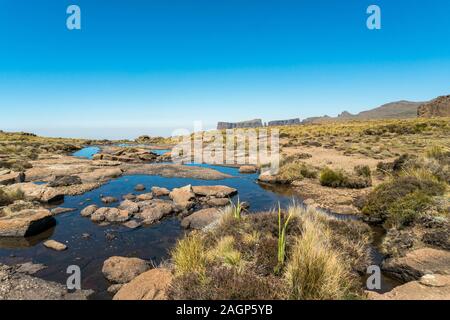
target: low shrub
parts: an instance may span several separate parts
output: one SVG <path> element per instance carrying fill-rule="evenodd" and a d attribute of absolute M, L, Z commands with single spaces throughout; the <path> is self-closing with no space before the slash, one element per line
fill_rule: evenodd
<path fill-rule="evenodd" d="M 367 178 L 371 178 L 371 171 L 369 167 L 370 166 L 364 165 L 358 165 L 354 167 L 355 174 L 358 176 L 364 177 Z"/>
<path fill-rule="evenodd" d="M 347 177 L 345 175 L 343 171 L 335 171 L 329 168 L 325 168 L 321 171 L 320 176 L 320 181 L 321 185 L 335 188 L 342 187 L 344 186 L 347 181 Z"/>
<path fill-rule="evenodd" d="M 394 227 L 399 228 L 412 224 L 421 214 L 425 212 L 428 207 L 433 203 L 432 198 L 428 195 L 421 191 L 417 190 L 399 199 L 395 202 L 390 205 L 387 212 L 387 218 L 385 224 L 386 228 Z"/>
<path fill-rule="evenodd" d="M 304 178 L 309 178 L 313 179 L 317 177 L 317 171 L 313 168 L 303 163 L 294 161 L 296 162 L 285 163 L 281 166 L 279 171 L 278 177 L 281 181 L 285 181 L 289 183 L 296 180 L 300 180 Z"/>
<path fill-rule="evenodd" d="M 428 171 L 409 171 L 398 177 L 392 177 L 391 180 L 376 187 L 368 196 L 365 204 L 362 209 L 362 213 L 372 220 L 380 222 L 384 222 L 390 218 L 393 223 L 401 222 L 408 223 L 421 214 L 417 210 L 422 208 L 423 204 L 427 203 L 428 197 L 442 195 L 446 189 L 445 183 L 441 182 Z M 412 194 L 413 194 L 421 200 L 414 201 Z"/>

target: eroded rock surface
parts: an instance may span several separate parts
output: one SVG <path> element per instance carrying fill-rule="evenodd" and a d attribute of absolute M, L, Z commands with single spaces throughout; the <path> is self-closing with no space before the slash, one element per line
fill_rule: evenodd
<path fill-rule="evenodd" d="M 172 280 L 172 275 L 169 270 L 161 268 L 155 268 L 157 269 L 152 269 L 138 276 L 130 282 L 124 285 L 117 293 L 112 300 L 167 300 L 167 291 Z"/>

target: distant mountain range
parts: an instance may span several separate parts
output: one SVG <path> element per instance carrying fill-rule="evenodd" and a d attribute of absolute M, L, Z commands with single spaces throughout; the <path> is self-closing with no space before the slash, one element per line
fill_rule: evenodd
<path fill-rule="evenodd" d="M 373 109 L 361 112 L 357 114 L 352 114 L 346 111 L 343 112 L 336 117 L 324 116 L 307 118 L 302 121 L 302 123 L 318 123 L 326 121 L 346 120 L 357 119 L 392 119 L 409 118 L 413 118 L 417 117 L 417 113 L 418 107 L 424 104 L 424 102 L 416 102 L 406 101 L 401 101 L 389 103 Z"/>
<path fill-rule="evenodd" d="M 298 124 L 321 123 L 329 121 L 361 120 L 380 119 L 401 119 L 423 117 L 450 117 L 450 95 L 445 96 L 441 96 L 435 99 L 425 102 L 399 101 L 385 104 L 379 107 L 358 113 L 359 114 L 352 114 L 345 110 L 336 117 L 326 116 L 328 115 L 307 118 L 300 122 L 298 118 L 285 120 L 271 121 L 267 124 L 270 126 L 293 125 Z M 220 129 L 243 128 L 260 127 L 267 125 L 263 123 L 261 119 L 245 121 L 235 123 L 219 122 L 217 128 Z"/>

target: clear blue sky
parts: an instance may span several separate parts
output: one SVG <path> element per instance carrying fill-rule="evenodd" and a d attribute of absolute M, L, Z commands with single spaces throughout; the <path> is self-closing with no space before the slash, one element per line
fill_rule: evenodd
<path fill-rule="evenodd" d="M 0 0 L 0 129 L 32 131 L 43 135 L 109 138 L 133 138 L 140 134 L 167 135 L 175 128 L 191 129 L 195 120 L 202 120 L 206 129 L 214 127 L 217 121 L 235 121 L 256 118 L 268 120 L 329 114 L 335 115 L 343 110 L 356 112 L 401 99 L 424 101 L 450 92 L 450 2 L 446 0 L 295 0 L 291 1 L 237 0 L 38 0 Z M 80 5 L 82 13 L 82 31 L 69 31 L 66 27 L 66 7 L 71 4 Z M 366 8 L 371 4 L 378 4 L 382 10 L 382 30 L 372 32 L 366 28 Z"/>

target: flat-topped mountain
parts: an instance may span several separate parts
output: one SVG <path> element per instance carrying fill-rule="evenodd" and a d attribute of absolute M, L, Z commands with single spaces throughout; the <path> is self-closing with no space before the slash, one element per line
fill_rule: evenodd
<path fill-rule="evenodd" d="M 300 120 L 299 118 L 295 118 L 295 119 L 282 120 L 278 120 L 270 121 L 268 122 L 268 126 L 278 126 L 291 125 L 300 124 Z"/>
<path fill-rule="evenodd" d="M 435 99 L 427 103 L 422 104 L 417 111 L 417 115 L 420 117 L 430 118 L 435 117 L 450 117 L 450 95 L 442 96 Z"/>
<path fill-rule="evenodd" d="M 255 120 L 250 120 L 246 121 L 231 123 L 233 122 L 218 122 L 217 129 L 220 130 L 226 129 L 245 128 L 250 128 L 263 127 L 263 124 L 261 119 L 253 119 Z"/>

